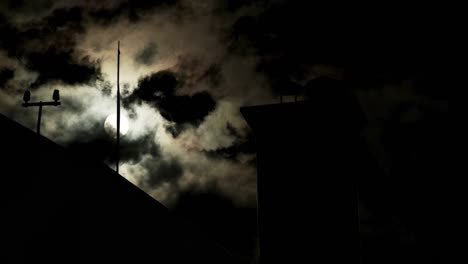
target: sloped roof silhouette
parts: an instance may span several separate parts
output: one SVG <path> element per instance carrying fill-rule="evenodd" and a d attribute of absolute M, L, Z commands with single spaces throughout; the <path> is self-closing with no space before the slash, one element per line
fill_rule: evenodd
<path fill-rule="evenodd" d="M 20 125 L 0 114 L 0 160 L 2 170 L 0 180 L 0 241 L 2 245 L 0 256 L 0 263 L 170 263 L 237 263 L 227 250 L 208 238 L 194 226 L 171 215 L 168 209 L 105 165 L 70 152 L 49 140 Z"/>

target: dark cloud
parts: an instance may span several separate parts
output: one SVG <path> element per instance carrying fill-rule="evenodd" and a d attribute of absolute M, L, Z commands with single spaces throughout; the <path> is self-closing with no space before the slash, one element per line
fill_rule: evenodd
<path fill-rule="evenodd" d="M 139 100 L 149 102 L 154 102 L 154 101 L 173 96 L 177 87 L 178 82 L 174 73 L 169 71 L 161 71 L 156 73 L 149 76 L 143 78 L 139 81 L 137 89 L 130 95 L 129 100 Z"/>
<path fill-rule="evenodd" d="M 80 57 L 78 52 L 74 49 L 78 38 L 84 32 L 82 8 L 76 8 L 66 9 L 56 9 L 49 15 L 39 20 L 34 20 L 25 24 L 16 26 L 8 22 L 0 26 L 0 33 L 4 36 L 0 42 L 0 47 L 6 50 L 9 56 L 13 58 L 19 58 L 26 68 L 39 74 L 37 79 L 30 87 L 35 88 L 52 81 L 60 81 L 64 83 L 73 85 L 78 84 L 88 84 L 96 80 L 100 77 L 100 72 L 99 65 L 86 57 Z"/>
<path fill-rule="evenodd" d="M 56 49 L 63 50 L 69 50 L 73 48 L 76 43 L 77 34 L 84 32 L 82 9 L 78 8 L 73 8 L 69 9 L 55 9 L 50 15 L 40 19 L 22 23 L 21 25 L 16 25 L 7 20 L 3 21 L 6 23 L 0 29 L 4 39 L 0 43 L 2 48 L 6 49 L 9 55 L 20 58 L 27 56 L 29 52 L 35 52 L 46 49 L 52 46 Z"/>
<path fill-rule="evenodd" d="M 83 19 L 83 9 L 78 7 L 74 7 L 67 9 L 62 8 L 60 9 L 55 9 L 49 16 L 45 17 L 43 21 L 47 26 L 48 29 L 52 31 L 61 31 L 65 30 L 71 32 L 84 32 Z"/>
<path fill-rule="evenodd" d="M 159 146 L 155 143 L 153 139 L 155 133 L 151 132 L 136 139 L 127 139 L 123 136 L 120 151 L 122 161 L 136 162 L 140 161 L 143 155 L 150 155 L 153 157 L 160 157 L 160 151 Z"/>
<path fill-rule="evenodd" d="M 33 15 L 44 12 L 48 10 L 53 7 L 54 0 L 37 0 L 33 1 L 17 0 L 8 0 L 1 4 L 0 5 L 8 12 L 12 12 L 16 13 Z"/>
<path fill-rule="evenodd" d="M 191 96 L 186 95 L 180 96 L 173 96 L 166 99 L 163 99 L 159 105 L 161 113 L 166 119 L 179 123 L 187 123 L 200 124 L 203 120 L 209 113 L 215 109 L 216 103 L 209 93 L 205 92 L 201 92 L 195 94 Z"/>
<path fill-rule="evenodd" d="M 16 45 L 20 43 L 19 37 L 19 33 L 18 29 L 13 26 L 8 19 L 0 14 L 0 34 L 3 38 L 0 38 L 0 48 L 7 50 L 8 53 L 13 54 L 16 47 Z"/>
<path fill-rule="evenodd" d="M 28 58 L 26 67 L 31 70 L 39 73 L 38 79 L 31 85 L 32 89 L 51 81 L 61 81 L 67 84 L 75 85 L 76 84 L 88 84 L 95 81 L 99 78 L 100 72 L 98 66 L 94 64 L 86 57 L 79 60 L 73 57 L 72 51 L 68 51 L 58 52 L 56 49 L 52 48 L 44 52 L 40 53 L 31 53 Z"/>
<path fill-rule="evenodd" d="M 210 65 L 205 65 L 205 62 L 201 59 L 193 56 L 187 55 L 179 59 L 176 67 L 178 76 L 180 76 L 181 82 L 185 89 L 189 90 L 198 86 L 202 83 L 206 88 L 212 92 L 218 89 L 222 89 L 221 85 L 226 81 L 223 75 L 222 61 L 217 62 Z"/>
<path fill-rule="evenodd" d="M 126 13 L 128 17 L 128 4 L 125 4 L 125 3 L 112 8 L 99 8 L 95 10 L 91 10 L 88 15 L 92 18 L 91 19 L 98 23 L 105 25 L 110 25 L 108 24 L 114 23 Z"/>
<path fill-rule="evenodd" d="M 176 160 L 172 159 L 168 161 L 160 159 L 161 160 L 151 160 L 144 162 L 145 168 L 148 170 L 149 178 L 146 183 L 152 188 L 156 187 L 165 182 L 175 183 L 182 175 L 184 170 L 181 164 Z"/>
<path fill-rule="evenodd" d="M 97 22 L 106 25 L 113 23 L 123 18 L 127 19 L 131 22 L 136 22 L 140 21 L 143 16 L 149 13 L 157 11 L 174 5 L 178 1 L 174 0 L 156 0 L 152 1 L 138 0 L 128 0 L 121 3 L 113 7 L 109 7 L 99 8 L 95 10 L 91 10 L 89 14 L 92 19 Z"/>
<path fill-rule="evenodd" d="M 104 94 L 108 96 L 110 96 L 113 88 L 112 84 L 109 81 L 101 80 L 97 86 L 102 92 Z M 122 94 L 123 96 L 128 89 L 128 84 L 124 84 L 123 86 L 122 84 Z"/>
<path fill-rule="evenodd" d="M 197 81 L 199 82 L 202 81 L 207 81 L 211 88 L 217 88 L 225 81 L 223 77 L 222 70 L 221 66 L 217 64 L 212 64 L 214 65 L 209 66 L 207 70 L 203 73 Z"/>
<path fill-rule="evenodd" d="M 339 14 L 320 10 L 320 7 L 303 3 L 278 1 L 269 5 L 258 15 L 241 17 L 233 24 L 230 36 L 230 49 L 235 53 L 258 56 L 259 60 L 257 67 L 258 72 L 268 77 L 272 87 L 282 86 L 286 82 L 300 81 L 308 78 L 308 67 L 315 64 L 325 64 L 342 65 L 347 59 L 343 54 L 347 48 L 343 43 L 349 43 L 348 36 L 345 29 L 346 24 L 341 24 L 335 20 Z M 278 92 L 279 88 L 274 88 L 273 92 Z M 325 17 L 325 13 L 331 15 Z"/>
<path fill-rule="evenodd" d="M 177 69 L 178 67 L 178 72 L 183 74 L 186 75 L 194 72 L 201 67 L 203 63 L 202 62 L 199 58 L 196 58 L 192 56 L 188 55 L 179 59 Z"/>
<path fill-rule="evenodd" d="M 193 95 L 176 95 L 176 89 L 178 88 L 179 82 L 174 74 L 169 71 L 162 71 L 146 77 L 140 80 L 138 86 L 130 96 L 126 98 L 126 103 L 143 101 L 153 105 L 161 114 L 165 119 L 179 123 L 189 123 L 197 125 L 212 111 L 215 109 L 216 103 L 209 93 L 205 92 L 200 92 Z"/>
<path fill-rule="evenodd" d="M 256 42 L 261 42 L 256 38 L 261 38 L 254 33 L 260 34 L 258 30 L 260 26 L 257 22 L 256 18 L 252 16 L 245 16 L 238 19 L 233 25 L 231 29 L 230 35 L 229 37 L 232 42 L 230 49 L 236 52 L 241 53 L 250 50 L 245 48 L 246 46 L 249 47 L 253 46 L 254 48 Z"/>
<path fill-rule="evenodd" d="M 247 135 L 242 135 L 238 132 L 236 128 L 229 123 L 227 123 L 226 126 L 229 134 L 235 138 L 234 142 L 230 146 L 226 147 L 222 147 L 215 150 L 205 151 L 208 156 L 216 158 L 228 159 L 237 161 L 239 154 L 256 154 L 256 148 L 254 135 L 252 131 L 248 131 Z M 249 165 L 255 166 L 255 159 L 249 160 Z"/>
<path fill-rule="evenodd" d="M 145 65 L 151 65 L 153 62 L 158 53 L 158 51 L 157 44 L 154 42 L 150 42 L 139 52 L 136 54 L 135 58 L 134 58 L 137 63 Z"/>
<path fill-rule="evenodd" d="M 256 0 L 226 0 L 226 6 L 227 10 L 232 11 L 238 10 L 239 8 L 247 6 L 260 1 Z"/>
<path fill-rule="evenodd" d="M 59 52 L 55 49 L 52 48 L 42 53 L 31 53 L 29 55 L 26 67 L 31 70 L 39 73 L 39 77 L 37 79 L 31 86 L 33 89 L 51 81 L 61 81 L 67 84 L 88 84 L 95 81 L 99 78 L 100 72 L 98 66 L 94 64 L 87 58 L 78 59 L 74 58 L 71 51 L 65 51 Z"/>
<path fill-rule="evenodd" d="M 15 73 L 14 69 L 8 68 L 0 68 L 0 89 L 3 89 L 5 84 L 11 79 L 14 77 L 14 73 Z"/>
<path fill-rule="evenodd" d="M 173 136 L 171 137 L 177 138 L 186 128 L 187 130 L 188 125 L 186 124 L 178 124 L 172 125 L 166 125 L 165 127 L 166 131 L 167 131 Z"/>
<path fill-rule="evenodd" d="M 346 73 L 346 79 L 370 83 L 366 86 L 372 86 L 371 81 L 388 83 L 415 77 L 422 69 L 429 69 L 428 65 L 434 65 L 437 56 L 433 51 L 439 50 L 430 39 L 434 36 L 430 33 L 431 23 L 423 17 L 417 16 L 409 9 L 390 8 L 355 14 L 356 19 L 350 19 L 344 8 L 322 6 L 314 2 L 307 2 L 271 1 L 260 14 L 240 17 L 233 25 L 229 36 L 231 50 L 238 53 L 252 53 L 260 57 L 258 70 L 268 76 L 274 86 L 279 80 L 302 80 L 310 78 L 309 66 L 320 64 L 344 68 Z"/>

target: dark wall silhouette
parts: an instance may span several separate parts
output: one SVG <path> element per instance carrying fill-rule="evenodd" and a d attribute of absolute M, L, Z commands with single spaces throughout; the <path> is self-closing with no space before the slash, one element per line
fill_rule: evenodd
<path fill-rule="evenodd" d="M 311 100 L 302 102 L 259 106 L 241 108 L 242 113 L 255 133 L 257 146 L 259 234 L 261 263 L 359 263 L 359 245 L 356 184 L 357 158 L 356 151 L 360 146 L 359 134 L 364 124 L 364 117 L 354 103 L 349 101 L 341 87 L 335 87 L 330 91 L 313 96 L 314 91 L 308 91 Z"/>
<path fill-rule="evenodd" d="M 84 156 L 76 156 L 45 138 L 0 115 L 0 160 L 2 168 L 0 190 L 0 241 L 2 245 L 0 256 L 0 263 L 236 263 L 230 253 L 206 236 L 195 227 L 171 215 L 166 208 L 125 179 L 103 164 L 89 160 Z"/>

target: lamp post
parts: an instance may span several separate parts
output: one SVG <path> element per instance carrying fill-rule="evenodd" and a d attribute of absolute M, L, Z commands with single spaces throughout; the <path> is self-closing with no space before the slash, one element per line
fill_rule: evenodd
<path fill-rule="evenodd" d="M 31 94 L 29 90 L 26 90 L 23 97 L 24 102 L 22 105 L 23 107 L 38 106 L 39 108 L 37 126 L 37 133 L 40 134 L 40 127 L 42 112 L 42 106 L 56 106 L 61 105 L 60 98 L 59 90 L 55 89 L 53 93 L 52 99 L 54 100 L 53 101 L 47 102 L 38 101 L 40 102 L 29 102 L 31 97 Z"/>

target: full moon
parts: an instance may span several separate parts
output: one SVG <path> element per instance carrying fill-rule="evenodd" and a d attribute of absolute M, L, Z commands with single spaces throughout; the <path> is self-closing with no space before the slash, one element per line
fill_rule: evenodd
<path fill-rule="evenodd" d="M 111 137 L 116 138 L 117 124 L 117 115 L 114 113 L 107 117 L 104 123 L 104 128 L 105 130 Z M 127 118 L 123 115 L 121 113 L 120 118 L 120 136 L 121 136 L 125 135 L 128 131 L 129 127 L 129 123 Z"/>

